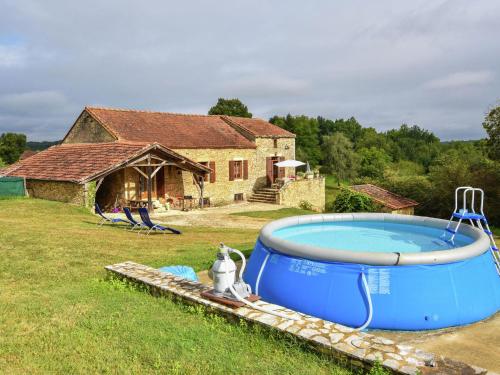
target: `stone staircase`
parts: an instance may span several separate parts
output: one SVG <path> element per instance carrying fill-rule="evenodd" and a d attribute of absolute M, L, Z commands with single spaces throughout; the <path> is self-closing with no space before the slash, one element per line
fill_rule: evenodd
<path fill-rule="evenodd" d="M 266 187 L 268 188 L 263 188 L 256 190 L 254 190 L 253 194 L 246 201 L 253 202 L 267 203 L 276 204 L 277 202 L 277 196 L 279 192 L 278 188 L 276 187 Z"/>

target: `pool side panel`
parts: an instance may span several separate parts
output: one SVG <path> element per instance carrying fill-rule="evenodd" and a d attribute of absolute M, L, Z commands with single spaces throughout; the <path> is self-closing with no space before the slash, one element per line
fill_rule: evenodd
<path fill-rule="evenodd" d="M 252 254 L 245 275 L 245 280 L 254 288 L 265 256 L 270 252 L 271 254 L 261 274 L 258 292 L 264 300 L 315 316 L 349 326 L 356 327 L 363 325 L 368 316 L 368 306 L 365 292 L 361 280 L 361 272 L 367 279 L 374 308 L 373 319 L 368 328 L 407 330 L 427 330 L 472 323 L 485 318 L 497 312 L 500 307 L 500 281 L 489 253 L 458 262 L 433 265 L 379 266 L 309 260 L 278 253 L 266 247 L 262 242 L 258 241 Z"/>

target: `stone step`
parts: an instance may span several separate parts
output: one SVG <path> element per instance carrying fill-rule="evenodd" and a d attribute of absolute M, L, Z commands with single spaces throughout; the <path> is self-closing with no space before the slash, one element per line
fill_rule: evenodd
<path fill-rule="evenodd" d="M 251 198 L 251 197 L 246 200 L 249 202 L 254 202 L 269 203 L 273 204 L 277 203 L 276 200 L 271 200 L 256 198 Z"/>
<path fill-rule="evenodd" d="M 279 190 L 275 188 L 262 188 L 255 191 L 258 191 L 273 192 L 277 193 Z"/>
<path fill-rule="evenodd" d="M 268 197 L 274 198 L 276 197 L 276 193 L 259 192 L 256 192 L 252 194 L 253 196 Z"/>
<path fill-rule="evenodd" d="M 276 203 L 276 199 L 274 198 L 268 198 L 260 197 L 256 197 L 252 195 L 247 200 L 247 201 L 252 202 L 272 203 Z"/>

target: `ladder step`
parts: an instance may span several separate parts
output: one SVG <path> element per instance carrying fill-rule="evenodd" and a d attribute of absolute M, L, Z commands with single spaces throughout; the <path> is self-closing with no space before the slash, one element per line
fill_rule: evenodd
<path fill-rule="evenodd" d="M 498 247 L 494 246 L 491 246 L 491 249 L 494 251 L 499 251 Z"/>
<path fill-rule="evenodd" d="M 446 228 L 446 231 L 453 234 L 456 234 L 456 231 L 449 228 Z"/>
<path fill-rule="evenodd" d="M 489 230 L 485 229 L 484 232 L 488 235 L 492 235 L 493 233 Z"/>
<path fill-rule="evenodd" d="M 457 212 L 453 213 L 453 216 L 460 219 L 465 219 L 480 220 L 484 219 L 484 216 L 480 214 L 467 212 Z"/>

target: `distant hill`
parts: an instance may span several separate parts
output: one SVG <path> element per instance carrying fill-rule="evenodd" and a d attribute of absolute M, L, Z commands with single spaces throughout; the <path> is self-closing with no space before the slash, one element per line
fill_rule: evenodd
<path fill-rule="evenodd" d="M 26 149 L 28 150 L 37 151 L 41 151 L 46 149 L 54 145 L 62 143 L 60 139 L 59 141 L 42 141 L 38 142 L 34 141 L 28 141 L 26 144 Z"/>

